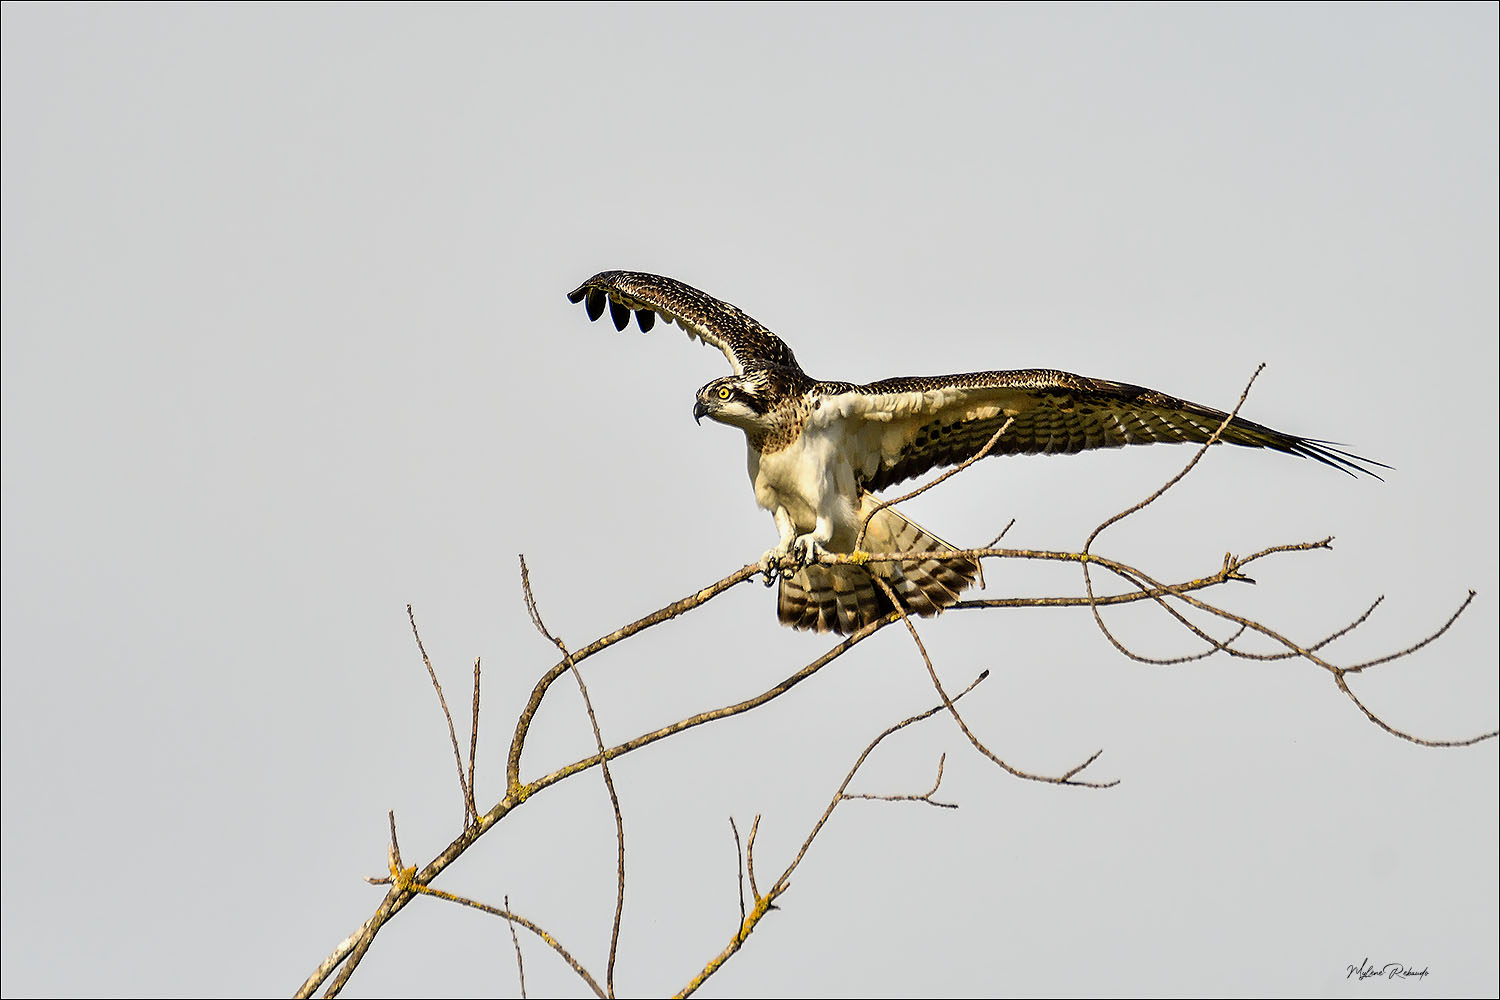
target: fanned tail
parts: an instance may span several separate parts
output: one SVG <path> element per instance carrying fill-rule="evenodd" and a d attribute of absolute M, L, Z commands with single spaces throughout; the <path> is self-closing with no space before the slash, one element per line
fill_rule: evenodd
<path fill-rule="evenodd" d="M 778 611 L 781 622 L 794 628 L 848 634 L 891 612 L 895 607 L 871 576 L 878 576 L 890 586 L 909 614 L 925 617 L 935 615 L 960 599 L 961 593 L 982 578 L 979 561 L 967 558 L 944 558 L 940 555 L 956 549 L 891 509 L 880 509 L 871 520 L 862 548 L 871 553 L 911 552 L 934 553 L 931 558 L 906 562 L 887 562 L 858 565 L 810 565 L 781 578 Z M 874 501 L 866 496 L 861 514 L 867 514 Z"/>

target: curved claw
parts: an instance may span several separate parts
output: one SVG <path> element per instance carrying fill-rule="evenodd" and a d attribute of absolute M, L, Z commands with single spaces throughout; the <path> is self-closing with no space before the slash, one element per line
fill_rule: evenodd
<path fill-rule="evenodd" d="M 809 534 L 800 536 L 793 541 L 790 553 L 800 568 L 817 561 L 818 557 L 826 551 L 816 538 Z"/>
<path fill-rule="evenodd" d="M 781 575 L 781 562 L 782 554 L 776 549 L 766 550 L 760 560 L 759 571 L 764 577 L 764 585 L 769 588 L 777 582 Z"/>

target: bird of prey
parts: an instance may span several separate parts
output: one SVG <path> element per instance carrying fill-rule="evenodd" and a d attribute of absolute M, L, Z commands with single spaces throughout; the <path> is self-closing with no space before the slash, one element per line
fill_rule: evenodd
<path fill-rule="evenodd" d="M 617 329 L 624 330 L 633 312 L 641 332 L 651 331 L 658 315 L 726 355 L 733 372 L 699 389 L 693 413 L 741 429 L 747 437 L 749 473 L 758 504 L 772 513 L 781 538 L 762 558 L 761 569 L 780 578 L 778 618 L 792 628 L 849 633 L 895 610 L 872 576 L 882 578 L 911 614 L 930 616 L 953 604 L 981 575 L 977 560 L 954 555 L 955 548 L 874 499 L 875 492 L 930 470 L 963 462 L 979 451 L 1008 419 L 1011 423 L 989 454 L 1061 453 L 1160 442 L 1206 442 L 1226 418 L 1226 413 L 1138 386 L 1051 370 L 988 371 L 944 376 L 892 378 L 861 385 L 808 377 L 785 342 L 742 310 L 672 278 L 639 272 L 609 271 L 594 275 L 567 296 L 597 321 L 607 308 Z M 1346 472 L 1375 475 L 1370 462 L 1318 440 L 1290 435 L 1236 416 L 1219 440 L 1313 459 Z M 822 564 L 815 561 L 821 553 L 851 553 L 867 517 L 862 552 L 919 554 L 926 557 L 898 562 Z M 789 554 L 796 570 L 778 572 Z"/>

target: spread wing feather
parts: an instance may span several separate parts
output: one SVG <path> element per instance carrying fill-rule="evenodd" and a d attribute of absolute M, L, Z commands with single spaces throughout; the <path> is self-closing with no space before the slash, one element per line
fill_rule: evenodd
<path fill-rule="evenodd" d="M 939 467 L 957 464 L 977 453 L 1007 419 L 1014 421 L 989 454 L 1073 453 L 1088 449 L 1163 442 L 1205 443 L 1227 416 L 1224 412 L 1142 387 L 1043 369 L 934 377 L 895 378 L 860 386 L 844 383 L 820 383 L 812 389 L 827 415 L 853 421 L 857 475 L 863 488 L 873 492 Z M 1222 434 L 1221 441 L 1248 447 L 1267 448 L 1312 459 L 1352 474 L 1376 474 L 1371 466 L 1388 467 L 1342 450 L 1327 442 L 1290 435 L 1236 416 Z"/>
<path fill-rule="evenodd" d="M 571 303 L 583 302 L 591 321 L 601 318 L 607 305 L 614 325 L 623 332 L 633 312 L 642 333 L 652 329 L 657 315 L 682 327 L 689 335 L 723 351 L 736 375 L 753 365 L 772 365 L 802 372 L 793 353 L 782 340 L 739 308 L 671 278 L 641 272 L 607 271 L 591 277 L 567 296 Z"/>

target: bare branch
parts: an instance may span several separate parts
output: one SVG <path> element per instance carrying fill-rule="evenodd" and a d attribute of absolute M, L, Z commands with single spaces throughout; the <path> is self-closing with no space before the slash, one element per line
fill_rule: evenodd
<path fill-rule="evenodd" d="M 519 990 L 521 997 L 525 1000 L 526 994 L 523 957 L 515 927 L 515 920 L 508 917 L 507 922 L 511 935 L 517 963 L 519 983 Z M 505 911 L 510 912 L 509 898 L 507 894 L 504 898 Z"/>
<path fill-rule="evenodd" d="M 412 879 L 416 884 L 427 885 L 458 858 L 483 834 L 539 791 L 606 760 L 612 760 L 674 734 L 725 718 L 751 711 L 786 693 L 875 632 L 896 620 L 894 612 L 851 635 L 789 677 L 760 694 L 736 704 L 708 711 L 660 728 L 559 769 L 524 785 L 517 781 L 504 798 L 464 831 Z M 340 943 L 338 961 L 323 963 L 329 967 L 306 981 L 299 996 L 309 996 L 331 973 L 331 968 L 339 969 L 329 990 L 335 995 L 352 974 L 383 925 L 410 902 L 416 890 L 403 891 L 393 886 L 370 920 L 355 934 L 353 944 Z M 532 716 L 548 684 L 568 668 L 565 662 L 549 670 L 533 691 L 527 709 Z M 759 568 L 751 564 L 712 587 L 699 592 L 692 600 L 717 587 L 716 593 L 753 575 Z M 653 615 L 635 624 L 643 628 L 658 623 Z M 571 654 L 576 662 L 581 656 L 580 650 Z M 513 758 L 520 757 L 513 744 Z M 606 637 L 613 639 L 626 629 Z"/>
<path fill-rule="evenodd" d="M 1049 776 L 1036 774 L 1015 768 L 997 756 L 975 736 L 944 689 L 921 639 L 896 593 L 882 577 L 872 575 L 871 579 L 878 584 L 898 611 L 922 658 L 934 687 L 962 732 L 978 751 L 1008 773 L 1019 778 L 1053 784 L 1064 784 L 1095 788 L 1107 788 L 1118 784 L 1118 780 L 1098 783 L 1072 780 L 1074 776 L 1086 768 L 1101 755 L 1102 750 L 1097 751 L 1086 760 L 1060 776 Z"/>
<path fill-rule="evenodd" d="M 744 889 L 745 881 L 744 856 L 737 827 L 732 815 L 729 819 L 736 847 L 737 861 L 738 896 L 741 921 L 743 923 L 745 916 L 745 902 Z"/>
<path fill-rule="evenodd" d="M 1014 417 L 1008 417 L 983 446 L 972 456 L 921 486 L 892 500 L 884 501 L 873 498 L 871 510 L 865 515 L 853 547 L 857 552 L 863 541 L 871 520 L 880 510 L 901 504 L 931 489 L 972 465 L 986 456 L 1014 422 Z"/>
<path fill-rule="evenodd" d="M 319 964 L 293 995 L 297 997 L 309 997 L 355 949 L 357 945 L 369 935 L 373 935 L 373 925 L 377 916 L 373 916 L 335 947 L 328 957 Z"/>
<path fill-rule="evenodd" d="M 477 820 L 478 815 L 471 789 L 466 780 L 462 757 L 456 735 L 456 731 L 439 681 L 421 639 L 414 617 L 412 606 L 408 603 L 407 610 L 410 624 L 420 652 L 438 699 L 447 724 L 457 767 L 462 800 L 464 804 L 466 826 Z"/>
<path fill-rule="evenodd" d="M 670 620 L 707 602 L 726 590 L 755 576 L 760 571 L 757 563 L 746 565 L 739 570 L 683 599 L 672 603 L 607 635 L 572 653 L 572 663 L 576 664 L 599 652 L 644 630 Z M 507 763 L 507 795 L 517 794 L 520 789 L 519 771 L 521 754 L 529 728 L 548 688 L 569 666 L 566 660 L 553 666 L 538 681 L 517 722 Z"/>
<path fill-rule="evenodd" d="M 1385 599 L 1382 595 L 1376 599 L 1364 612 L 1351 622 L 1332 633 L 1323 639 L 1308 646 L 1309 650 L 1316 651 L 1329 645 L 1365 623 Z M 1294 652 L 1285 650 L 1273 653 L 1256 653 L 1238 649 L 1234 655 L 1248 660 L 1273 661 L 1297 658 L 1298 654 Z"/>
<path fill-rule="evenodd" d="M 755 904 L 750 914 L 742 917 L 741 924 L 726 948 L 708 962 L 703 969 L 675 996 L 681 998 L 693 994 L 739 950 L 767 912 L 775 908 L 774 901 L 790 887 L 790 878 L 838 805 L 852 797 L 846 794 L 849 785 L 860 768 L 879 744 L 890 735 L 908 726 L 926 719 L 943 710 L 944 705 L 938 705 L 889 727 L 879 735 L 866 747 L 848 773 L 792 861 L 764 896 L 756 889 L 752 870 L 751 881 Z M 956 701 L 969 693 L 990 674 L 987 670 L 982 673 L 952 700 Z M 754 833 L 761 817 L 757 816 L 751 834 L 751 846 L 747 853 L 747 869 L 753 846 Z"/>
<path fill-rule="evenodd" d="M 967 686 L 952 698 L 944 697 L 944 703 L 933 707 L 899 722 L 885 730 L 869 743 L 847 774 L 822 815 L 792 861 L 772 887 L 771 894 L 777 895 L 788 886 L 791 875 L 799 865 L 813 842 L 839 803 L 844 799 L 849 785 L 860 768 L 878 745 L 891 735 L 911 725 L 926 720 L 946 708 L 951 711 L 952 706 L 972 691 L 990 675 L 990 670 L 984 670 Z"/>
<path fill-rule="evenodd" d="M 520 792 L 523 799 L 580 771 L 596 765 L 603 759 L 611 760 L 682 731 L 753 710 L 784 694 L 884 627 L 899 619 L 893 611 L 884 618 L 864 626 L 790 676 L 755 696 L 735 704 L 696 714 L 607 749 L 603 755 L 596 754 L 555 770 L 520 787 Z"/>
<path fill-rule="evenodd" d="M 414 893 L 433 897 L 474 909 L 504 919 L 511 924 L 517 924 L 530 931 L 557 953 L 589 987 L 592 992 L 603 1000 L 608 996 L 586 969 L 556 938 L 532 921 L 506 908 L 495 907 L 476 900 L 435 889 L 413 881 L 408 887 Z"/>
<path fill-rule="evenodd" d="M 942 808 L 958 809 L 958 803 L 939 802 L 932 798 L 937 792 L 942 780 L 946 754 L 942 754 L 939 761 L 936 778 L 931 788 L 926 793 L 899 795 L 887 794 L 849 793 L 842 797 L 847 800 L 855 799 L 885 801 L 906 801 L 919 802 Z"/>
<path fill-rule="evenodd" d="M 597 717 L 583 679 L 574 659 L 563 641 L 549 633 L 542 619 L 529 580 L 529 573 L 524 556 L 520 556 L 520 569 L 525 603 L 533 623 L 539 632 L 559 649 L 579 688 L 588 714 L 600 759 L 601 771 L 611 804 L 616 826 L 617 842 L 617 899 L 612 925 L 606 977 L 606 988 L 610 998 L 615 996 L 614 977 L 625 890 L 625 848 L 623 820 L 616 788 L 605 755 L 605 747 Z"/>
<path fill-rule="evenodd" d="M 746 848 L 746 868 L 753 897 L 759 900 L 760 895 L 756 882 L 754 868 L 754 847 L 761 815 L 757 814 L 752 823 Z"/>
<path fill-rule="evenodd" d="M 1464 739 L 1440 741 L 1421 738 L 1391 726 L 1365 705 L 1349 688 L 1346 678 L 1347 670 L 1339 670 L 1334 675 L 1335 681 L 1340 690 L 1351 700 L 1370 721 L 1389 734 L 1419 745 L 1436 748 L 1452 748 L 1470 746 L 1500 736 L 1500 730 L 1491 731 L 1480 735 Z M 1452 624 L 1452 619 L 1443 629 Z"/>
<path fill-rule="evenodd" d="M 1011 518 L 996 536 L 988 543 L 987 548 L 992 548 L 999 543 L 1016 523 L 1015 518 Z"/>
<path fill-rule="evenodd" d="M 1329 645 L 1338 639 L 1348 634 L 1366 622 L 1377 608 L 1382 604 L 1385 598 L 1381 595 L 1375 599 L 1365 611 L 1350 623 L 1342 628 L 1335 631 L 1323 639 L 1309 646 L 1310 650 L 1316 651 Z M 1276 654 L 1280 656 L 1289 654 Z M 1469 596 L 1473 596 L 1472 590 Z"/>
<path fill-rule="evenodd" d="M 1303 647 L 1284 635 L 1258 622 L 1234 614 L 1186 594 L 1173 595 L 1186 604 L 1239 625 L 1244 629 L 1258 633 L 1284 646 L 1293 655 L 1307 660 L 1332 674 L 1338 687 L 1370 721 L 1390 734 L 1411 742 L 1430 747 L 1457 747 L 1468 746 L 1500 735 L 1500 731 L 1493 731 L 1460 740 L 1429 740 L 1410 734 L 1387 723 L 1355 696 L 1345 681 L 1346 675 L 1410 655 L 1434 641 L 1448 631 L 1473 600 L 1476 592 L 1470 591 L 1463 602 L 1441 626 L 1417 642 L 1396 653 L 1347 666 L 1333 664 L 1319 656 L 1309 647 Z M 1258 659 L 1263 657 L 1249 656 L 1236 649 L 1225 649 L 1231 656 Z M 1353 626 L 1349 626 L 1334 635 L 1345 634 Z M 1155 582 L 1141 574 L 1143 579 L 1155 586 Z M 1368 610 L 1354 625 L 1368 617 Z"/>
<path fill-rule="evenodd" d="M 988 547 L 956 550 L 944 553 L 945 558 L 980 559 L 993 558 L 1067 562 L 1100 566 L 1128 579 L 1133 574 L 1139 575 L 1139 571 L 1126 564 L 1091 553 L 1053 550 L 1013 549 Z M 1331 549 L 1331 537 L 1321 540 L 1272 546 L 1245 557 L 1226 555 L 1220 571 L 1202 580 L 1180 585 L 1196 587 L 1200 583 L 1207 585 L 1232 581 L 1254 583 L 1242 573 L 1243 568 L 1260 559 L 1271 555 L 1320 549 Z M 920 561 L 931 557 L 931 553 L 904 552 L 860 554 L 823 553 L 819 555 L 817 562 L 831 565 L 849 563 L 862 565 L 871 563 Z M 1049 598 L 1028 598 L 1023 600 L 1040 602 L 1034 606 L 1045 606 Z M 1078 607 L 1087 605 L 1087 598 L 1072 599 Z"/>
<path fill-rule="evenodd" d="M 1161 497 L 1185 477 L 1198 463 L 1213 445 L 1219 441 L 1223 433 L 1233 421 L 1246 401 L 1251 388 L 1266 364 L 1261 363 L 1249 379 L 1236 404 L 1206 441 L 1196 449 L 1192 457 L 1180 471 L 1150 495 L 1136 504 L 1115 514 L 1096 527 L 1085 542 L 1082 551 L 1088 553 L 1093 543 L 1102 532 L 1112 525 L 1144 509 Z"/>
<path fill-rule="evenodd" d="M 1468 607 L 1477 595 L 1477 591 L 1469 590 L 1464 600 L 1445 623 L 1432 633 L 1413 644 L 1399 651 L 1369 660 L 1364 661 L 1342 668 L 1345 673 L 1356 673 L 1373 666 L 1377 666 L 1397 659 L 1412 655 L 1447 632 Z M 1374 608 L 1374 604 L 1359 621 L 1362 622 Z"/>
<path fill-rule="evenodd" d="M 518 923 L 534 933 L 555 950 L 591 988 L 600 998 L 604 997 L 597 983 L 560 943 L 534 923 L 510 911 L 507 895 L 505 909 L 499 908 L 427 886 L 415 880 L 416 869 L 402 866 L 393 811 L 388 812 L 391 840 L 389 847 L 390 865 L 390 877 L 378 881 L 391 883 L 400 891 L 413 894 L 428 895 L 504 918 L 510 925 L 519 965 L 521 961 L 519 943 L 515 938 L 514 924 Z M 524 997 L 524 970 L 521 974 L 521 988 Z M 331 987 L 328 995 L 333 995 L 338 991 Z"/>
<path fill-rule="evenodd" d="M 752 710 L 783 694 L 874 633 L 901 618 L 897 611 L 849 636 L 779 684 L 750 699 L 678 721 L 561 768 L 523 786 L 518 775 L 520 752 L 532 718 L 549 686 L 570 664 L 564 659 L 540 678 L 517 725 L 507 769 L 507 795 L 414 877 L 416 882 L 426 885 L 466 850 L 478 837 L 536 792 L 603 761 L 610 761 L 675 733 Z M 1243 568 L 1268 555 L 1329 547 L 1326 540 L 1270 547 L 1247 557 L 1228 556 L 1217 574 L 1167 587 L 1136 569 L 1093 554 L 1001 549 L 971 550 L 974 557 L 1011 558 L 1087 563 L 1108 569 L 1143 590 L 1119 595 L 1071 598 L 1032 598 L 963 602 L 958 607 L 1031 607 L 1101 605 L 1171 597 L 1196 604 L 1187 592 L 1226 582 L 1247 580 Z M 386 921 L 407 904 L 413 894 L 392 888 L 372 917 L 339 945 L 304 984 L 298 995 L 308 995 L 338 969 L 329 993 L 338 992 Z M 573 663 L 640 631 L 690 610 L 756 574 L 759 565 L 749 564 L 726 578 L 572 653 Z M 1246 622 L 1247 628 L 1267 635 L 1290 650 L 1289 655 L 1305 655 L 1332 672 L 1342 669 L 1320 660 L 1312 650 L 1302 648 L 1262 625 Z M 1426 745 L 1462 745 L 1496 736 L 1493 732 L 1465 741 L 1426 741 L 1394 729 L 1371 713 L 1366 716 L 1393 735 Z M 909 553 L 873 554 L 868 561 L 909 559 Z M 1240 624 L 1242 620 L 1210 605 L 1201 605 L 1211 613 Z M 1402 653 L 1407 655 L 1438 636 L 1450 623 Z M 1362 712 L 1369 711 L 1341 682 L 1340 686 Z M 1068 783 L 1082 768 L 1076 768 L 1056 779 Z M 1229 654 L 1251 658 L 1263 655 L 1229 649 Z M 848 557 L 823 557 L 825 562 L 847 561 Z M 1382 660 L 1343 669 L 1361 669 Z"/>
<path fill-rule="evenodd" d="M 1088 554 L 1094 541 L 1109 527 L 1142 510 L 1154 502 L 1184 478 L 1198 463 L 1238 415 L 1256 379 L 1266 366 L 1262 362 L 1251 376 L 1233 409 L 1226 415 L 1208 439 L 1195 452 L 1183 468 L 1149 496 L 1134 505 L 1115 514 L 1099 524 L 1086 539 L 1082 552 Z M 1082 564 L 1085 588 L 1096 625 L 1108 641 L 1121 653 L 1142 662 L 1155 662 L 1133 654 L 1106 626 L 1094 600 L 1095 596 L 1088 561 Z M 1161 598 L 1155 598 L 1158 605 L 1192 633 L 1208 644 L 1210 653 L 1228 648 L 1226 643 L 1222 643 L 1203 632 L 1169 607 Z M 1167 662 L 1186 662 L 1179 659 Z"/>
<path fill-rule="evenodd" d="M 475 786 L 475 773 L 477 754 L 477 739 L 480 717 L 481 659 L 476 657 L 474 668 L 474 675 L 472 699 L 471 732 L 468 773 L 468 802 L 473 814 L 477 819 L 478 813 Z"/>
<path fill-rule="evenodd" d="M 1134 661 L 1154 665 L 1177 665 L 1202 659 L 1222 651 L 1230 651 L 1230 646 L 1245 631 L 1243 626 L 1227 639 L 1219 640 L 1205 632 L 1169 604 L 1164 598 L 1178 595 L 1176 588 L 1159 586 L 1153 587 L 1143 578 L 1138 578 L 1138 573 L 1116 573 L 1137 586 L 1140 594 L 1150 593 L 1154 602 L 1187 631 L 1203 641 L 1209 647 L 1199 652 L 1173 657 L 1150 657 L 1128 648 L 1104 624 L 1097 610 L 1101 602 L 1093 598 L 1091 581 L 1087 581 L 1090 599 L 1089 603 L 1094 612 L 1096 623 L 1107 640 L 1121 654 Z M 1088 575 L 1088 565 L 1084 563 L 1084 574 Z"/>
<path fill-rule="evenodd" d="M 611 747 L 606 747 L 578 667 L 582 660 L 648 628 L 680 616 L 759 573 L 759 563 L 753 563 L 702 589 L 572 652 L 543 626 L 526 579 L 527 605 L 540 632 L 556 644 L 564 658 L 540 676 L 516 722 L 506 765 L 505 796 L 485 813 L 479 815 L 474 790 L 478 726 L 479 662 L 476 671 L 468 773 L 464 769 L 452 719 L 409 608 L 409 618 L 449 727 L 466 805 L 464 832 L 420 871 L 402 868 L 393 854 L 393 875 L 376 881 L 390 887 L 375 913 L 337 947 L 304 984 L 298 995 L 308 995 L 332 975 L 328 995 L 338 994 L 384 924 L 418 894 L 436 894 L 429 883 L 495 824 L 539 791 L 599 764 L 617 816 L 618 891 L 605 996 L 613 994 L 613 975 L 623 903 L 623 822 L 607 763 L 679 732 L 753 710 L 784 694 L 882 628 L 902 619 L 922 657 L 933 683 L 947 708 L 973 746 L 1010 773 L 1032 780 L 1099 787 L 1107 786 L 1073 779 L 1098 757 L 1098 753 L 1056 778 L 1029 774 L 1009 766 L 978 741 L 943 689 L 916 628 L 887 588 L 896 610 L 848 636 L 778 684 L 749 699 L 685 718 Z M 1228 418 L 1180 472 L 1149 497 L 1095 527 L 1082 552 L 996 549 L 1004 531 L 984 549 L 953 552 L 953 556 L 1073 562 L 1081 566 L 1085 582 L 1084 595 L 970 600 L 953 605 L 963 609 L 1013 607 L 1088 607 L 1101 631 L 1125 655 L 1144 662 L 1181 663 L 1222 652 L 1252 661 L 1300 657 L 1325 669 L 1367 719 L 1390 734 L 1425 746 L 1463 746 L 1497 736 L 1496 731 L 1457 741 L 1429 741 L 1394 728 L 1369 709 L 1349 688 L 1347 675 L 1415 653 L 1446 632 L 1472 601 L 1472 592 L 1443 626 L 1403 650 L 1364 662 L 1340 666 L 1322 659 L 1319 651 L 1369 620 L 1379 600 L 1351 623 L 1312 644 L 1302 645 L 1264 624 L 1233 613 L 1194 595 L 1228 582 L 1255 583 L 1243 570 L 1268 555 L 1329 548 L 1331 539 L 1270 547 L 1247 557 L 1226 555 L 1217 573 L 1168 585 L 1131 566 L 1093 554 L 1090 547 L 1104 529 L 1152 503 L 1190 471 L 1227 425 Z M 595 754 L 527 782 L 521 780 L 520 763 L 529 729 L 551 684 L 570 671 L 579 685 L 595 734 Z M 1099 613 L 1102 607 L 1152 600 L 1206 647 L 1183 656 L 1157 661 L 1128 649 L 1107 630 Z M 740 935 L 694 982 L 700 982 L 733 951 L 787 887 L 786 879 L 802 854 L 766 895 L 759 892 L 754 875 L 754 842 L 758 821 L 742 854 Z M 925 557 L 914 553 L 864 554 L 820 556 L 820 563 L 905 561 Z M 1228 638 L 1218 639 L 1187 617 L 1174 603 L 1235 626 Z M 1097 566 L 1126 583 L 1125 592 L 1103 595 L 1094 593 L 1092 570 Z M 982 457 L 1006 430 L 1003 426 L 976 456 L 913 493 L 881 505 L 890 506 L 920 493 Z M 1237 648 L 1242 638 L 1251 633 L 1262 635 L 1281 648 L 1272 653 Z M 926 796 L 844 796 L 921 801 L 948 806 L 931 800 L 937 784 Z M 754 904 L 747 913 L 743 895 L 743 877 L 749 876 Z"/>

